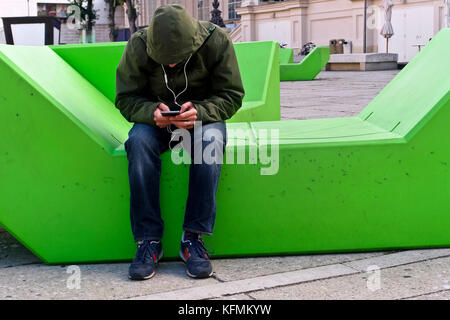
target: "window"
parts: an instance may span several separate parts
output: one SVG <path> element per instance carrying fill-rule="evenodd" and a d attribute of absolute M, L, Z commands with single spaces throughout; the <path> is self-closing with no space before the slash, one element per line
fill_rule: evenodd
<path fill-rule="evenodd" d="M 236 13 L 235 9 L 240 7 L 241 5 L 241 0 L 229 0 L 228 3 L 228 19 L 231 20 L 235 19 L 239 19 L 241 17 Z"/>

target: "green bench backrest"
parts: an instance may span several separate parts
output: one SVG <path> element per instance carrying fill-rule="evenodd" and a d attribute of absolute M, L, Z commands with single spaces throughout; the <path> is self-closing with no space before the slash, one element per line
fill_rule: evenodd
<path fill-rule="evenodd" d="M 415 132 L 421 128 L 421 123 L 425 123 L 429 116 L 433 115 L 433 108 L 440 105 L 437 103 L 448 94 L 450 86 L 450 76 L 448 76 L 450 69 L 450 29 L 448 28 L 440 31 L 427 45 L 376 97 L 358 116 L 384 129 L 404 136 Z"/>
<path fill-rule="evenodd" d="M 321 66 L 320 70 L 324 68 L 329 59 L 330 53 L 329 54 L 330 51 L 328 46 L 320 46 L 314 48 L 300 63 L 315 65 L 319 65 Z"/>
<path fill-rule="evenodd" d="M 279 63 L 282 64 L 294 63 L 294 56 L 293 49 L 289 48 L 280 48 L 279 51 Z"/>
<path fill-rule="evenodd" d="M 2 63 L 15 69 L 40 92 L 48 98 L 63 114 L 67 115 L 64 121 L 72 121 L 80 127 L 82 131 L 88 135 L 110 152 L 121 145 L 126 138 L 130 125 L 108 99 L 93 85 L 49 48 L 45 46 L 22 46 L 0 45 L 0 59 Z M 34 106 L 34 108 L 42 108 L 40 113 L 36 111 L 35 121 L 45 123 L 50 120 L 44 116 L 47 109 L 51 108 L 50 104 L 43 106 Z M 98 60 L 99 69 L 85 69 L 94 81 L 97 74 L 98 78 L 106 78 L 100 71 L 108 69 Z M 85 67 L 79 60 L 74 59 L 78 66 Z M 18 90 L 17 95 L 26 94 Z M 76 55 L 71 55 L 76 59 Z"/>
<path fill-rule="evenodd" d="M 109 99 L 110 101 L 114 101 L 115 93 L 115 75 L 116 69 L 125 48 L 127 42 L 119 42 L 115 43 L 85 44 L 50 46 L 55 52 Z M 234 44 L 237 57 L 246 94 L 244 98 L 244 102 L 251 101 L 259 101 L 263 100 L 266 93 L 270 66 L 274 42 L 270 41 L 263 42 L 254 42 Z"/>
<path fill-rule="evenodd" d="M 117 42 L 113 43 L 85 44 L 61 45 L 49 46 L 54 51 L 111 101 L 114 102 L 115 98 L 115 84 L 116 70 L 126 45 L 126 42 Z"/>
<path fill-rule="evenodd" d="M 267 93 L 274 52 L 273 48 L 276 43 L 272 41 L 265 41 L 261 42 L 256 42 L 238 43 L 234 44 L 237 58 L 245 91 L 244 102 L 251 101 L 264 101 Z"/>

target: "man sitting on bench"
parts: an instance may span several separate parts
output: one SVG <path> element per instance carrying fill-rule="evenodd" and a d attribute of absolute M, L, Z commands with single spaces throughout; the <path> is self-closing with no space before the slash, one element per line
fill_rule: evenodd
<path fill-rule="evenodd" d="M 163 222 L 161 218 L 159 196 L 161 165 L 160 154 L 172 147 L 172 130 L 187 129 L 191 137 L 191 145 L 186 148 L 191 158 L 196 159 L 196 154 L 203 151 L 208 144 L 216 144 L 215 150 L 224 151 L 226 143 L 226 129 L 224 121 L 234 115 L 241 106 L 244 92 L 233 44 L 226 32 L 209 22 L 201 22 L 192 18 L 181 5 L 166 5 L 156 10 L 149 27 L 134 33 L 127 44 L 116 73 L 116 94 L 115 105 L 129 122 L 134 122 L 125 144 L 129 165 L 128 169 L 130 188 L 130 216 L 132 233 L 138 245 L 136 255 L 129 269 L 129 278 L 138 280 L 151 278 L 155 273 L 156 264 L 163 256 L 161 240 L 163 233 Z M 222 163 L 206 163 L 203 159 L 201 163 L 194 162 L 190 165 L 188 193 L 181 243 L 180 256 L 186 264 L 186 271 L 189 276 L 196 278 L 210 277 L 213 272 L 208 253 L 201 238 L 202 234 L 212 235 L 216 213 L 216 194 Z M 211 143 L 204 136 L 208 129 L 217 129 L 220 133 Z M 197 121 L 202 122 L 201 135 L 193 134 L 197 127 Z"/>

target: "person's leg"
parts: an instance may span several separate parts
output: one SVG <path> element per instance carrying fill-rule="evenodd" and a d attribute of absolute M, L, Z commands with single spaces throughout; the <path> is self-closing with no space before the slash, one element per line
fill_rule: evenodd
<path fill-rule="evenodd" d="M 125 149 L 127 153 L 130 189 L 130 214 L 131 226 L 134 238 L 138 244 L 135 257 L 129 268 L 128 275 L 130 279 L 137 280 L 143 280 L 151 278 L 155 273 L 156 266 L 163 254 L 161 240 L 163 233 L 163 220 L 161 219 L 159 197 L 161 162 L 159 155 L 167 149 L 170 136 L 166 129 L 158 129 L 146 124 L 135 123 L 129 132 L 129 136 L 125 143 Z"/>
<path fill-rule="evenodd" d="M 189 179 L 189 189 L 183 228 L 186 231 L 194 233 L 212 235 L 216 214 L 216 196 L 227 138 L 226 133 L 226 126 L 224 122 L 215 122 L 209 124 L 203 125 L 201 131 L 189 130 L 194 132 L 191 136 L 191 157 L 193 160 L 190 166 Z"/>
<path fill-rule="evenodd" d="M 161 165 L 160 154 L 168 149 L 168 143 L 170 136 L 166 129 L 158 129 L 146 124 L 139 123 L 135 123 L 129 132 L 129 136 L 125 143 L 125 149 L 127 153 L 130 190 L 130 212 L 131 228 L 135 241 L 150 240 L 160 240 L 163 235 L 163 222 L 160 211 L 160 181 Z"/>
<path fill-rule="evenodd" d="M 203 126 L 201 131 L 195 131 L 191 136 L 191 150 L 190 154 L 193 161 L 190 166 L 189 181 L 189 191 L 183 227 L 184 231 L 181 241 L 181 245 L 180 256 L 186 264 L 186 273 L 193 278 L 203 278 L 210 277 L 213 273 L 212 265 L 209 259 L 209 255 L 204 245 L 201 234 L 206 234 L 211 235 L 213 230 L 216 213 L 216 195 L 226 143 L 226 130 L 225 123 L 221 122 L 208 124 Z"/>

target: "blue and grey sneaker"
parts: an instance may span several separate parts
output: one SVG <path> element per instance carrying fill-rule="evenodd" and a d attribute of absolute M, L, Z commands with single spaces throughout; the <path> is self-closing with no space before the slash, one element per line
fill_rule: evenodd
<path fill-rule="evenodd" d="M 186 272 L 188 276 L 195 278 L 206 278 L 212 276 L 213 272 L 212 266 L 209 257 L 209 252 L 205 248 L 203 240 L 199 234 L 184 232 L 182 237 L 181 244 L 180 256 L 182 260 L 186 263 Z"/>
<path fill-rule="evenodd" d="M 156 266 L 160 259 L 162 258 L 163 254 L 161 241 L 155 241 L 145 240 L 138 243 L 136 255 L 134 259 L 129 268 L 129 278 L 133 280 L 144 280 L 149 279 L 154 276 Z"/>

